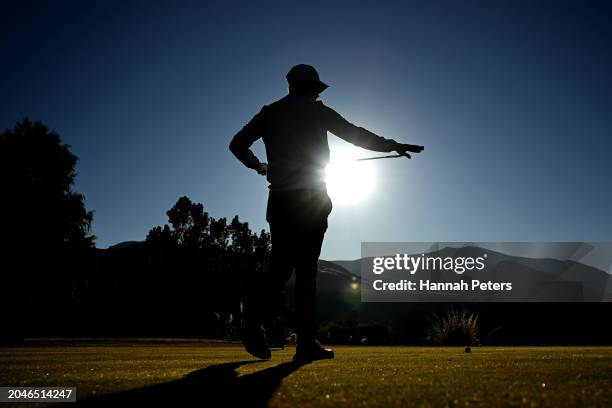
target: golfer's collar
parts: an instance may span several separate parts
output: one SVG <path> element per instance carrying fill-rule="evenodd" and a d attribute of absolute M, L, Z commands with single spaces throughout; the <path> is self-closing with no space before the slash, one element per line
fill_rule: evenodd
<path fill-rule="evenodd" d="M 307 100 L 309 98 L 305 95 L 299 94 L 295 94 L 289 93 L 287 96 L 287 97 L 297 99 Z"/>

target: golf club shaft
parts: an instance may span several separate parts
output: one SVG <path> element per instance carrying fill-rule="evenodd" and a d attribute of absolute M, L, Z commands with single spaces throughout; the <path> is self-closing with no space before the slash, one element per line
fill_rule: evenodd
<path fill-rule="evenodd" d="M 400 154 L 395 154 L 397 155 L 393 155 L 379 156 L 366 158 L 356 159 L 356 161 L 361 161 L 374 160 L 381 159 L 392 158 L 407 157 L 407 156 Z"/>

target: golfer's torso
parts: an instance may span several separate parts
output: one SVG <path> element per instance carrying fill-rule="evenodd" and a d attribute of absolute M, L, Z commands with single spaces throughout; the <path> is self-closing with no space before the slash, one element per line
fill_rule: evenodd
<path fill-rule="evenodd" d="M 265 118 L 265 133 L 262 138 L 265 145 L 268 163 L 268 179 L 271 190 L 287 190 L 309 188 L 325 188 L 324 175 L 324 170 L 329 161 L 329 149 L 327 137 L 327 131 L 323 118 L 321 104 L 309 102 L 305 97 L 290 95 L 266 107 Z"/>

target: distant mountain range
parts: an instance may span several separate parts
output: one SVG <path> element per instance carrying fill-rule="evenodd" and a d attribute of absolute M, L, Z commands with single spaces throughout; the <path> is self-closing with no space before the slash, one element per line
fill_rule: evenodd
<path fill-rule="evenodd" d="M 107 248 L 109 250 L 124 249 L 134 247 L 140 247 L 144 245 L 146 243 L 143 241 L 125 241 L 112 245 Z"/>

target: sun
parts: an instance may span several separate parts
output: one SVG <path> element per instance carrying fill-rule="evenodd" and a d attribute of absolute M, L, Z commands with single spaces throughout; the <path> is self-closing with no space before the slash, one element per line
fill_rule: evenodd
<path fill-rule="evenodd" d="M 373 192 L 375 185 L 375 172 L 372 163 L 368 161 L 355 161 L 363 155 L 359 153 L 364 151 L 349 146 L 343 147 L 332 149 L 331 156 L 331 160 L 326 169 L 326 181 L 328 193 L 334 204 L 351 205 L 359 203 L 369 196 Z"/>

